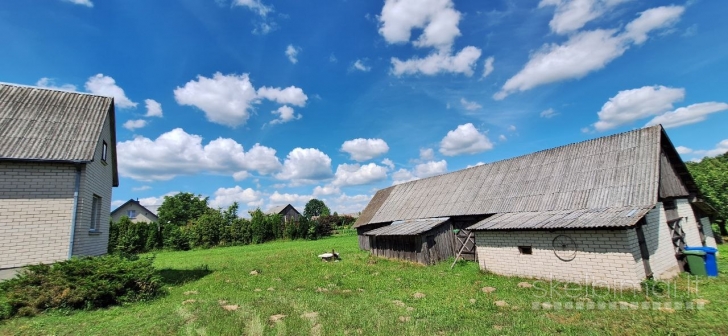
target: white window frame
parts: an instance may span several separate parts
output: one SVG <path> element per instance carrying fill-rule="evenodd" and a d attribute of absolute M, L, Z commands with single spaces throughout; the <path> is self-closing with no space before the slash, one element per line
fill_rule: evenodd
<path fill-rule="evenodd" d="M 106 142 L 107 141 L 103 141 L 102 150 L 101 160 L 105 162 L 107 161 L 108 147 L 108 146 Z"/>
<path fill-rule="evenodd" d="M 102 199 L 99 195 L 93 194 L 92 198 L 91 211 L 90 232 L 99 232 L 101 213 L 101 207 Z"/>
<path fill-rule="evenodd" d="M 128 210 L 127 213 L 127 218 L 128 216 L 131 220 L 132 219 L 136 218 L 137 215 L 136 210 Z"/>

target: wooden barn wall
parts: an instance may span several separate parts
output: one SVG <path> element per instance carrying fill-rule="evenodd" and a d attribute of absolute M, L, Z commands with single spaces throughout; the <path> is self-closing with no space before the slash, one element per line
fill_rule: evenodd
<path fill-rule="evenodd" d="M 673 166 L 663 150 L 661 151 L 660 158 L 660 173 L 659 194 L 660 198 L 664 198 L 686 196 L 689 194 L 687 189 L 680 178 L 677 174 Z"/>
<path fill-rule="evenodd" d="M 359 247 L 362 250 L 370 250 L 369 236 L 365 236 L 364 233 L 369 231 L 389 225 L 391 223 L 379 223 L 377 224 L 373 224 L 360 227 L 357 228 Z"/>
<path fill-rule="evenodd" d="M 455 255 L 455 236 L 452 230 L 453 228 L 452 224 L 449 221 L 434 229 L 422 234 L 422 246 L 424 247 L 420 262 L 424 264 L 429 265 L 445 260 Z M 435 244 L 429 244 L 430 240 Z"/>
<path fill-rule="evenodd" d="M 416 262 L 424 263 L 423 255 L 421 255 L 421 243 L 420 236 L 416 235 L 411 236 L 369 236 L 372 255 L 389 258 L 405 260 Z"/>
<path fill-rule="evenodd" d="M 452 233 L 453 244 L 453 257 L 457 254 L 462 246 L 456 237 L 463 241 L 466 241 L 468 235 L 471 231 L 465 229 L 468 227 L 475 224 L 481 220 L 491 216 L 492 215 L 479 215 L 477 216 L 463 216 L 451 217 L 452 229 L 459 229 L 460 231 L 458 234 Z M 461 258 L 472 261 L 477 261 L 477 258 L 474 233 L 473 232 L 472 241 L 467 241 L 466 247 L 461 255 Z"/>

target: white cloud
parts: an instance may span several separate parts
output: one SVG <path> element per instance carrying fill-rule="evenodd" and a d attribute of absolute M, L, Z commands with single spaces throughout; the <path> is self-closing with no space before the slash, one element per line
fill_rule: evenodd
<path fill-rule="evenodd" d="M 131 131 L 133 131 L 136 129 L 142 128 L 146 126 L 147 125 L 147 121 L 142 119 L 137 119 L 139 120 L 127 120 L 123 125 L 123 127 Z"/>
<path fill-rule="evenodd" d="M 677 146 L 676 149 L 679 154 L 689 154 L 693 152 L 693 150 L 687 147 L 683 146 Z"/>
<path fill-rule="evenodd" d="M 501 134 L 500 136 L 499 134 L 498 140 L 502 142 L 507 141 L 507 137 L 505 135 Z"/>
<path fill-rule="evenodd" d="M 415 57 L 409 60 L 403 61 L 398 58 L 392 58 L 391 60 L 393 67 L 391 71 L 395 76 L 408 75 L 412 75 L 420 73 L 426 75 L 435 75 L 441 73 L 459 73 L 472 77 L 476 63 L 481 54 L 481 49 L 471 46 L 467 46 L 453 56 L 449 51 L 440 51 L 431 54 L 425 58 L 421 58 Z"/>
<path fill-rule="evenodd" d="M 289 44 L 285 50 L 285 54 L 291 63 L 296 64 L 298 61 L 297 56 L 301 49 L 297 47 L 295 47 L 291 44 Z"/>
<path fill-rule="evenodd" d="M 301 107 L 305 106 L 308 98 L 306 94 L 299 88 L 294 86 L 290 86 L 284 89 L 269 87 L 262 87 L 259 89 L 257 91 L 258 96 L 275 102 L 281 104 L 289 104 Z"/>
<path fill-rule="evenodd" d="M 479 132 L 471 122 L 466 124 L 460 125 L 454 130 L 448 132 L 441 142 L 439 152 L 447 156 L 452 156 L 466 154 L 473 154 L 489 150 L 493 148 L 493 145 L 485 134 Z"/>
<path fill-rule="evenodd" d="M 46 88 L 58 90 L 62 91 L 75 92 L 77 91 L 77 87 L 75 85 L 69 84 L 63 84 L 59 86 L 56 86 L 55 82 L 52 78 L 43 77 L 37 81 L 36 86 Z"/>
<path fill-rule="evenodd" d="M 211 79 L 198 74 L 197 80 L 190 81 L 183 87 L 177 87 L 174 91 L 175 100 L 181 105 L 195 106 L 204 112 L 209 121 L 216 123 L 234 127 L 245 123 L 250 115 L 250 109 L 257 97 L 255 89 L 250 81 L 248 74 L 236 75 L 223 75 L 218 71 Z"/>
<path fill-rule="evenodd" d="M 483 78 L 484 78 L 491 74 L 494 70 L 494 64 L 493 66 L 494 61 L 494 57 L 492 56 L 490 57 L 488 57 L 484 62 L 484 71 L 482 77 Z"/>
<path fill-rule="evenodd" d="M 277 29 L 278 25 L 274 22 L 270 21 L 263 21 L 255 24 L 255 28 L 251 31 L 253 34 L 260 35 L 265 35 Z"/>
<path fill-rule="evenodd" d="M 128 98 L 127 98 L 123 89 L 117 85 L 115 81 L 112 77 L 104 75 L 100 73 L 89 78 L 85 85 L 85 89 L 89 92 L 97 95 L 114 97 L 115 105 L 121 108 L 132 108 L 137 106 L 137 102 L 133 102 Z"/>
<path fill-rule="evenodd" d="M 721 102 L 704 102 L 690 105 L 686 107 L 682 107 L 670 112 L 665 113 L 654 118 L 644 126 L 650 126 L 660 124 L 666 128 L 672 128 L 689 124 L 697 123 L 706 119 L 708 114 L 724 111 L 728 109 L 728 104 Z"/>
<path fill-rule="evenodd" d="M 514 132 L 517 130 L 516 126 L 514 125 L 510 125 L 508 128 L 509 131 Z"/>
<path fill-rule="evenodd" d="M 412 172 L 406 169 L 402 168 L 392 174 L 393 184 L 393 185 L 408 182 L 417 179 Z"/>
<path fill-rule="evenodd" d="M 280 104 L 289 104 L 297 106 L 304 106 L 307 98 L 302 89 L 292 86 L 283 89 L 279 88 L 262 87 L 256 91 L 251 82 L 248 74 L 237 75 L 233 74 L 224 75 L 217 71 L 211 79 L 198 74 L 197 79 L 190 81 L 183 87 L 177 87 L 174 91 L 175 98 L 178 104 L 183 105 L 194 106 L 203 111 L 209 121 L 220 124 L 235 127 L 246 123 L 250 116 L 253 104 L 257 103 L 260 99 L 267 99 Z"/>
<path fill-rule="evenodd" d="M 326 179 L 332 177 L 331 164 L 331 158 L 319 150 L 314 148 L 294 148 L 288 155 L 284 163 L 282 171 L 275 177 L 282 180 L 290 180 L 296 183 L 309 183 L 313 181 Z"/>
<path fill-rule="evenodd" d="M 460 12 L 456 11 L 452 0 L 386 0 L 379 17 L 380 25 L 379 32 L 388 43 L 409 43 L 413 29 L 421 29 L 422 33 L 412 44 L 418 47 L 433 47 L 443 50 L 449 49 L 460 32 L 458 26 L 460 18 Z"/>
<path fill-rule="evenodd" d="M 387 179 L 387 168 L 374 163 L 370 163 L 365 165 L 355 164 L 340 164 L 337 168 L 332 185 L 339 187 L 369 184 Z"/>
<path fill-rule="evenodd" d="M 395 167 L 395 165 L 393 161 L 387 158 L 386 158 L 381 161 L 381 164 L 389 168 L 390 169 L 394 169 Z"/>
<path fill-rule="evenodd" d="M 434 150 L 431 148 L 420 148 L 419 155 L 419 159 L 422 161 L 429 161 L 434 159 Z"/>
<path fill-rule="evenodd" d="M 467 168 L 475 167 L 478 166 L 486 164 L 483 162 L 477 162 L 476 164 L 472 165 L 468 165 Z"/>
<path fill-rule="evenodd" d="M 273 8 L 264 4 L 261 0 L 234 0 L 233 6 L 241 6 L 246 7 L 263 17 L 272 12 Z"/>
<path fill-rule="evenodd" d="M 149 190 L 153 187 L 146 185 L 142 185 L 144 186 L 134 187 L 133 186 L 132 191 L 142 191 Z"/>
<path fill-rule="evenodd" d="M 673 108 L 673 104 L 684 99 L 685 95 L 685 90 L 681 88 L 673 88 L 662 86 L 646 86 L 640 88 L 621 91 L 604 104 L 598 114 L 599 120 L 594 124 L 594 128 L 598 131 L 603 131 L 623 125 L 628 124 L 640 119 L 665 112 Z"/>
<path fill-rule="evenodd" d="M 85 6 L 91 8 L 94 6 L 91 0 L 62 0 L 73 4 Z"/>
<path fill-rule="evenodd" d="M 587 23 L 601 16 L 607 11 L 618 4 L 630 0 L 542 0 L 539 4 L 539 8 L 550 6 L 556 6 L 555 14 L 549 24 L 552 31 L 558 34 L 563 34 L 573 32 L 581 28 Z"/>
<path fill-rule="evenodd" d="M 464 109 L 471 111 L 477 110 L 482 108 L 482 105 L 479 104 L 473 101 L 469 101 L 462 97 L 460 101 Z"/>
<path fill-rule="evenodd" d="M 349 140 L 344 142 L 341 147 L 341 151 L 349 153 L 351 159 L 359 162 L 369 160 L 389 152 L 389 147 L 383 139 L 372 139 L 356 138 L 358 139 Z"/>
<path fill-rule="evenodd" d="M 227 138 L 218 138 L 203 146 L 201 136 L 186 133 L 183 129 L 177 128 L 159 136 L 155 141 L 141 136 L 127 141 L 119 142 L 117 146 L 118 153 L 119 171 L 122 176 L 144 181 L 157 180 L 168 180 L 180 175 L 190 175 L 204 173 L 232 174 L 242 171 L 256 171 L 261 174 L 268 174 L 281 169 L 281 164 L 274 149 L 256 144 L 247 152 L 235 140 Z"/>
<path fill-rule="evenodd" d="M 147 111 L 145 117 L 163 117 L 163 113 L 162 109 L 161 104 L 151 99 L 147 99 L 145 100 L 145 104 Z"/>
<path fill-rule="evenodd" d="M 361 212 L 366 206 L 372 198 L 372 195 L 354 195 L 350 196 L 345 194 L 339 195 L 341 196 L 331 198 L 327 198 L 324 200 L 330 208 L 332 212 L 336 212 L 340 215 L 346 214 L 357 213 Z"/>
<path fill-rule="evenodd" d="M 681 146 L 676 147 L 679 154 L 691 154 L 695 157 L 689 161 L 696 162 L 701 162 L 703 157 L 713 157 L 721 155 L 728 153 L 728 139 L 725 139 L 716 144 L 715 148 L 707 150 L 693 150 L 689 148 Z"/>
<path fill-rule="evenodd" d="M 559 114 L 552 108 L 550 108 L 543 111 L 538 115 L 543 118 L 551 118 Z"/>
<path fill-rule="evenodd" d="M 447 163 L 444 159 L 440 161 L 429 161 L 416 165 L 412 170 L 400 169 L 392 174 L 393 185 L 399 184 L 411 181 L 436 175 L 442 174 L 447 172 Z"/>
<path fill-rule="evenodd" d="M 358 59 L 357 59 L 352 66 L 352 69 L 357 70 L 364 72 L 367 72 L 371 70 L 371 66 L 369 66 L 365 65 L 363 61 Z"/>
<path fill-rule="evenodd" d="M 647 34 L 651 31 L 669 26 L 677 22 L 685 10 L 685 7 L 679 6 L 664 6 L 662 7 L 652 8 L 640 13 L 639 17 L 631 22 L 626 26 L 624 36 L 632 40 L 636 44 L 643 44 L 648 38 Z"/>
<path fill-rule="evenodd" d="M 304 204 L 314 197 L 311 195 L 304 195 L 284 193 L 282 194 L 276 191 L 269 197 L 269 199 L 271 206 L 279 205 L 294 204 Z"/>
<path fill-rule="evenodd" d="M 245 179 L 251 176 L 251 175 L 249 172 L 245 171 L 241 171 L 233 173 L 233 179 L 236 181 L 240 181 Z"/>
<path fill-rule="evenodd" d="M 214 193 L 214 197 L 211 198 L 208 205 L 213 208 L 227 208 L 235 202 L 239 203 L 241 207 L 245 206 L 250 207 L 260 207 L 263 203 L 261 192 L 248 188 L 243 189 L 239 185 L 231 188 L 218 188 Z"/>
<path fill-rule="evenodd" d="M 270 113 L 278 115 L 278 119 L 271 121 L 271 124 L 285 123 L 289 121 L 301 119 L 303 115 L 299 114 L 295 114 L 293 108 L 286 105 L 284 105 L 273 111 Z"/>
<path fill-rule="evenodd" d="M 332 195 L 341 193 L 340 189 L 339 188 L 335 186 L 328 185 L 326 186 L 316 186 L 313 191 L 313 195 L 316 196 L 321 196 Z"/>
<path fill-rule="evenodd" d="M 519 91 L 525 91 L 541 85 L 569 79 L 576 79 L 581 78 L 594 71 L 602 69 L 610 62 L 620 56 L 634 44 L 640 44 L 646 41 L 648 32 L 667 27 L 677 22 L 680 16 L 684 11 L 684 7 L 676 6 L 667 6 L 654 8 L 641 13 L 639 17 L 628 24 L 622 34 L 617 34 L 617 30 L 608 30 L 600 29 L 576 33 L 570 36 L 567 42 L 561 45 L 553 44 L 546 44 L 538 51 L 532 54 L 526 65 L 503 85 L 502 89 L 492 97 L 497 100 L 503 99 L 510 94 Z"/>

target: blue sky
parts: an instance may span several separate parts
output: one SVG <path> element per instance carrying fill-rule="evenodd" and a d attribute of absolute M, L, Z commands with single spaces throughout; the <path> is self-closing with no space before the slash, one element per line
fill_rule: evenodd
<path fill-rule="evenodd" d="M 686 161 L 728 152 L 728 45 L 724 35 L 728 28 L 728 6 L 719 1 L 550 0 L 532 1 L 391 0 L 381 1 L 350 1 L 192 0 L 166 1 L 88 0 L 5 1 L 0 8 L 0 81 L 109 95 L 116 97 L 118 153 L 121 185 L 113 191 L 114 206 L 134 197 L 148 205 L 160 204 L 163 195 L 183 191 L 209 196 L 212 206 L 225 207 L 237 200 L 244 210 L 291 203 L 300 208 L 312 196 L 324 200 L 335 212 L 346 213 L 361 211 L 376 190 L 390 185 L 658 123 L 663 124 Z"/>

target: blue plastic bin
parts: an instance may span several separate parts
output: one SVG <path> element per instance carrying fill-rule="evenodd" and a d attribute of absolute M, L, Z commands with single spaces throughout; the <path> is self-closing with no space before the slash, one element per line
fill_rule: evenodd
<path fill-rule="evenodd" d="M 705 258 L 705 262 L 706 272 L 708 276 L 716 277 L 718 276 L 718 272 L 716 256 L 718 249 L 710 247 L 695 246 L 691 247 L 687 246 L 686 245 L 685 250 L 695 250 L 702 251 L 706 253 Z"/>

